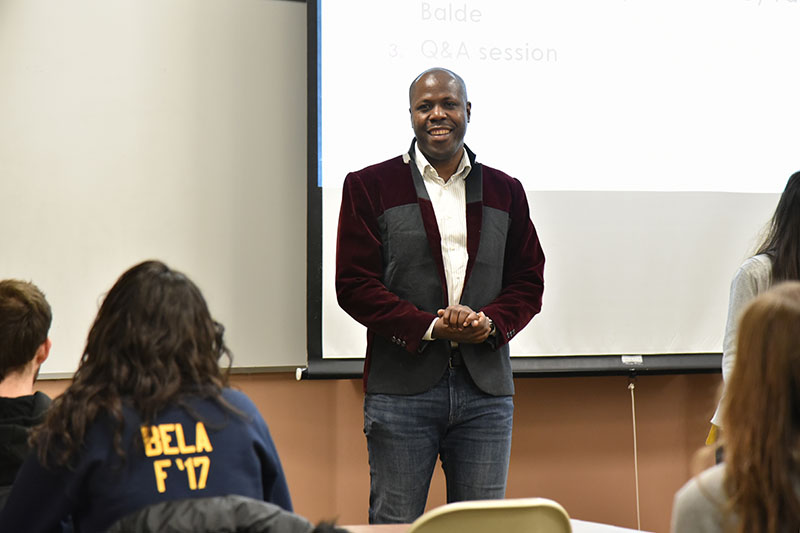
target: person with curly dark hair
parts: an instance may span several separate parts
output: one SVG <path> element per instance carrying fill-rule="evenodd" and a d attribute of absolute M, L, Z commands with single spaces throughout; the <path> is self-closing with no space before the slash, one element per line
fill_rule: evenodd
<path fill-rule="evenodd" d="M 106 295 L 89 333 L 84 353 L 71 385 L 54 402 L 43 424 L 30 435 L 35 453 L 21 467 L 6 507 L 0 515 L 0 531 L 53 531 L 66 516 L 72 516 L 76 531 L 103 531 L 120 518 L 146 506 L 165 501 L 235 495 L 271 502 L 291 512 L 291 499 L 278 454 L 266 424 L 253 403 L 244 394 L 227 387 L 231 355 L 224 342 L 222 326 L 213 320 L 199 288 L 187 277 L 158 261 L 146 261 L 126 271 Z M 227 356 L 227 369 L 220 368 L 220 357 Z"/>

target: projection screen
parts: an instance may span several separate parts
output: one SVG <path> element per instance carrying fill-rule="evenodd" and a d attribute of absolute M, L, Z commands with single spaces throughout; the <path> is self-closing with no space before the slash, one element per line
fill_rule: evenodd
<path fill-rule="evenodd" d="M 633 365 L 673 370 L 718 368 L 731 277 L 743 259 L 753 252 L 789 175 L 800 167 L 797 154 L 800 143 L 798 83 L 800 4 L 786 0 L 674 0 L 666 1 L 512 0 L 430 1 L 321 0 L 309 2 L 309 364 L 364 357 L 366 331 L 337 306 L 334 285 L 336 230 L 342 183 L 346 173 L 404 153 L 412 138 L 408 108 L 408 86 L 417 73 L 438 65 L 454 70 L 465 79 L 473 112 L 465 140 L 481 162 L 501 169 L 522 181 L 547 259 L 543 311 L 510 343 L 516 367 L 545 371 L 616 370 Z"/>

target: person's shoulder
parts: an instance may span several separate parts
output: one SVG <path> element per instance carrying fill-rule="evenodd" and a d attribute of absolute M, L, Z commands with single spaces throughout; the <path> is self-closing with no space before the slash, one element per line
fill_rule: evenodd
<path fill-rule="evenodd" d="M 357 175 L 362 177 L 372 177 L 374 178 L 386 176 L 388 172 L 395 172 L 404 168 L 408 169 L 410 164 L 406 157 L 399 155 L 381 162 L 372 164 L 361 169 L 349 173 L 352 175 Z"/>
<path fill-rule="evenodd" d="M 47 411 L 50 407 L 52 403 L 52 399 L 46 394 L 40 391 L 36 391 L 33 396 L 33 405 L 32 412 L 33 416 L 39 419 L 39 420 L 43 420 L 45 415 Z"/>
<path fill-rule="evenodd" d="M 745 276 L 750 277 L 758 277 L 769 276 L 772 268 L 772 262 L 769 256 L 765 254 L 758 254 L 747 259 L 741 264 L 737 271 L 736 276 L 741 277 Z"/>
<path fill-rule="evenodd" d="M 489 179 L 512 183 L 519 183 L 519 181 L 505 172 L 501 170 L 483 163 L 481 163 L 482 171 L 484 179 Z"/>
<path fill-rule="evenodd" d="M 772 265 L 772 261 L 769 255 L 761 253 L 750 257 L 743 262 L 742 268 L 753 269 L 771 269 Z"/>
<path fill-rule="evenodd" d="M 725 510 L 727 499 L 724 488 L 725 468 L 724 464 L 720 464 L 704 471 L 691 479 L 676 493 L 673 506 L 671 531 L 684 533 L 701 532 L 705 533 L 717 531 L 722 531 L 725 520 Z"/>
<path fill-rule="evenodd" d="M 678 492 L 678 494 L 685 493 L 703 492 L 708 496 L 720 500 L 726 500 L 724 485 L 726 467 L 725 463 L 721 463 L 708 468 L 701 472 L 688 481 Z"/>
<path fill-rule="evenodd" d="M 724 485 L 725 477 L 725 464 L 720 464 L 707 469 L 691 479 L 678 490 L 675 496 L 673 522 L 688 524 L 710 523 L 717 524 L 721 523 L 727 501 L 727 497 Z"/>
<path fill-rule="evenodd" d="M 34 404 L 38 407 L 40 406 L 44 408 L 51 406 L 52 400 L 46 393 L 39 391 L 35 391 L 33 395 Z"/>
<path fill-rule="evenodd" d="M 258 412 L 257 408 L 252 400 L 243 392 L 239 390 L 231 388 L 225 388 L 222 392 L 222 398 L 234 407 L 247 413 Z"/>
<path fill-rule="evenodd" d="M 411 169 L 414 163 L 403 156 L 396 157 L 367 167 L 358 171 L 351 172 L 346 176 L 343 187 L 344 195 L 351 200 L 357 195 L 365 195 L 371 199 L 369 203 L 375 211 L 375 217 L 384 210 L 394 206 L 416 203 L 418 200 Z"/>
<path fill-rule="evenodd" d="M 510 212 L 517 212 L 528 209 L 527 203 L 527 199 L 523 185 L 519 180 L 500 170 L 481 163 L 481 170 L 483 195 L 482 200 L 485 206 L 491 207 Z"/>

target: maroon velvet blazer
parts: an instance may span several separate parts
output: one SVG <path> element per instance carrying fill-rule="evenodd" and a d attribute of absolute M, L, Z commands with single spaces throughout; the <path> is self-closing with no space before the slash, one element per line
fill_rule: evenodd
<path fill-rule="evenodd" d="M 450 343 L 444 339 L 423 342 L 422 338 L 439 309 L 447 306 L 447 293 L 439 232 L 432 205 L 416 164 L 400 156 L 349 174 L 345 179 L 338 229 L 336 263 L 336 290 L 340 306 L 367 329 L 367 349 L 363 383 L 367 392 L 398 394 L 415 394 L 430 389 L 443 375 L 449 361 Z M 530 217 L 525 192 L 520 182 L 500 171 L 475 162 L 475 154 L 466 149 L 473 168 L 466 179 L 466 203 L 468 261 L 461 303 L 490 316 L 498 332 L 485 343 L 460 345 L 464 362 L 477 386 L 492 395 L 513 395 L 514 389 L 507 343 L 540 311 L 543 291 L 544 255 Z"/>

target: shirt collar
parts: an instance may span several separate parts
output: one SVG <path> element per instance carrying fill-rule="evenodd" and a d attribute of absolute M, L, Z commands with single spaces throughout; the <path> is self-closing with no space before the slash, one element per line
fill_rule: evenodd
<path fill-rule="evenodd" d="M 438 177 L 442 179 L 438 174 L 435 169 L 428 161 L 422 152 L 414 145 L 412 149 L 414 152 L 414 161 L 422 177 Z M 471 170 L 471 166 L 467 152 L 465 148 L 462 148 L 462 157 L 456 170 L 450 178 L 465 179 Z"/>

